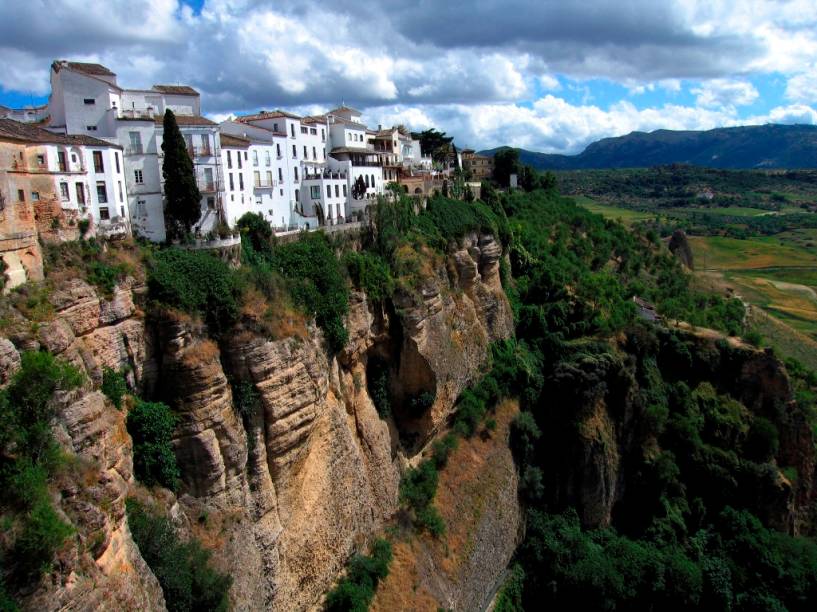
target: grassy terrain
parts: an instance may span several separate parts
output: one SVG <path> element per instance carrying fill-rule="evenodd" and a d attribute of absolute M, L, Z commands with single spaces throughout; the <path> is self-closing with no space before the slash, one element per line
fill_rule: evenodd
<path fill-rule="evenodd" d="M 689 238 L 695 259 L 696 267 L 702 269 L 729 270 L 752 270 L 762 268 L 776 268 L 807 267 L 817 269 L 817 257 L 803 249 L 782 243 L 778 240 L 766 238 L 739 239 L 718 236 L 702 237 L 694 236 Z"/>
<path fill-rule="evenodd" d="M 606 218 L 620 221 L 626 224 L 642 220 L 654 218 L 655 215 L 651 213 L 628 209 L 600 203 L 586 196 L 573 196 L 573 201 L 577 204 L 595 213 L 600 214 Z"/>
<path fill-rule="evenodd" d="M 734 206 L 727 206 L 725 207 L 686 208 L 670 208 L 666 212 L 675 213 L 697 213 L 724 216 L 745 216 L 750 217 L 771 214 L 769 210 L 748 207 Z"/>

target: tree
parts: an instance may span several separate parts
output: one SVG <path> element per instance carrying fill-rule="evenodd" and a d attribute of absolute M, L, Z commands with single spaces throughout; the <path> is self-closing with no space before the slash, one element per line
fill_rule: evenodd
<path fill-rule="evenodd" d="M 355 199 L 364 199 L 367 189 L 362 175 L 360 175 L 355 181 L 352 187 L 352 197 Z"/>
<path fill-rule="evenodd" d="M 511 174 L 519 174 L 519 154 L 518 150 L 510 148 L 505 148 L 498 151 L 494 157 L 494 180 L 502 187 L 508 187 Z"/>
<path fill-rule="evenodd" d="M 168 239 L 179 239 L 190 233 L 192 227 L 199 219 L 201 214 L 200 205 L 202 196 L 197 186 L 192 159 L 187 150 L 185 141 L 178 127 L 174 113 L 168 109 L 164 114 L 162 147 L 164 158 L 162 171 L 165 184 L 165 220 Z"/>
<path fill-rule="evenodd" d="M 447 136 L 445 132 L 440 132 L 432 128 L 419 133 L 412 133 L 412 137 L 420 141 L 421 149 L 422 154 L 431 156 L 433 161 L 439 163 L 443 163 L 447 158 L 450 152 L 450 146 L 454 138 Z"/>

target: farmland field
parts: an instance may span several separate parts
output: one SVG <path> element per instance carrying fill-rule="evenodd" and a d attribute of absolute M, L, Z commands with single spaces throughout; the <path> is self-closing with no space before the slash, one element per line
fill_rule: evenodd
<path fill-rule="evenodd" d="M 601 204 L 590 198 L 585 196 L 573 196 L 572 198 L 575 203 L 593 212 L 601 215 L 609 219 L 619 220 L 623 223 L 628 224 L 637 221 L 654 218 L 655 214 L 647 212 L 616 207 L 611 205 Z"/>

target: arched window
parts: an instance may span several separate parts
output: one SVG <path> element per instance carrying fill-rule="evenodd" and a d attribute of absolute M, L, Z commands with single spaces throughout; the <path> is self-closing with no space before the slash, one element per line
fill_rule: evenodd
<path fill-rule="evenodd" d="M 375 186 L 375 179 L 374 175 L 371 175 L 371 185 L 373 189 Z"/>
<path fill-rule="evenodd" d="M 299 189 L 296 189 L 295 192 L 295 198 L 296 202 L 299 201 Z"/>
<path fill-rule="evenodd" d="M 370 186 L 369 180 L 369 176 L 367 175 L 365 175 L 364 178 L 366 187 L 369 188 Z"/>

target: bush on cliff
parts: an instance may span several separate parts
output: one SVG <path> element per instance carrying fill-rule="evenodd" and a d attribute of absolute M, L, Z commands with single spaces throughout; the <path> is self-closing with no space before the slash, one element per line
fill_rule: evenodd
<path fill-rule="evenodd" d="M 387 576 L 392 558 L 392 548 L 390 543 L 383 539 L 377 539 L 373 544 L 369 555 L 356 555 L 351 558 L 347 566 L 347 575 L 339 581 L 336 587 L 327 594 L 325 603 L 327 612 L 365 612 L 369 607 L 374 595 L 378 582 Z"/>
<path fill-rule="evenodd" d="M 213 334 L 223 333 L 236 321 L 238 314 L 238 300 L 240 289 L 236 273 L 224 262 L 208 252 L 169 248 L 159 251 L 154 257 L 148 276 L 148 287 L 151 298 L 164 305 L 203 317 Z"/>
<path fill-rule="evenodd" d="M 172 490 L 177 490 L 180 475 L 172 445 L 172 436 L 176 421 L 176 417 L 167 405 L 157 402 L 147 402 L 139 400 L 129 413 L 127 419 L 127 428 L 133 440 L 133 461 L 135 474 L 140 481 L 149 486 L 158 484 Z"/>
<path fill-rule="evenodd" d="M 167 608 L 170 612 L 188 612 L 201 610 L 225 612 L 229 609 L 229 590 L 232 583 L 232 578 L 215 570 L 209 562 L 211 553 L 202 547 L 198 540 L 192 539 L 186 542 L 180 540 L 168 519 L 151 512 L 136 500 L 128 499 L 126 505 L 129 527 L 142 556 L 157 578 L 162 588 Z"/>

